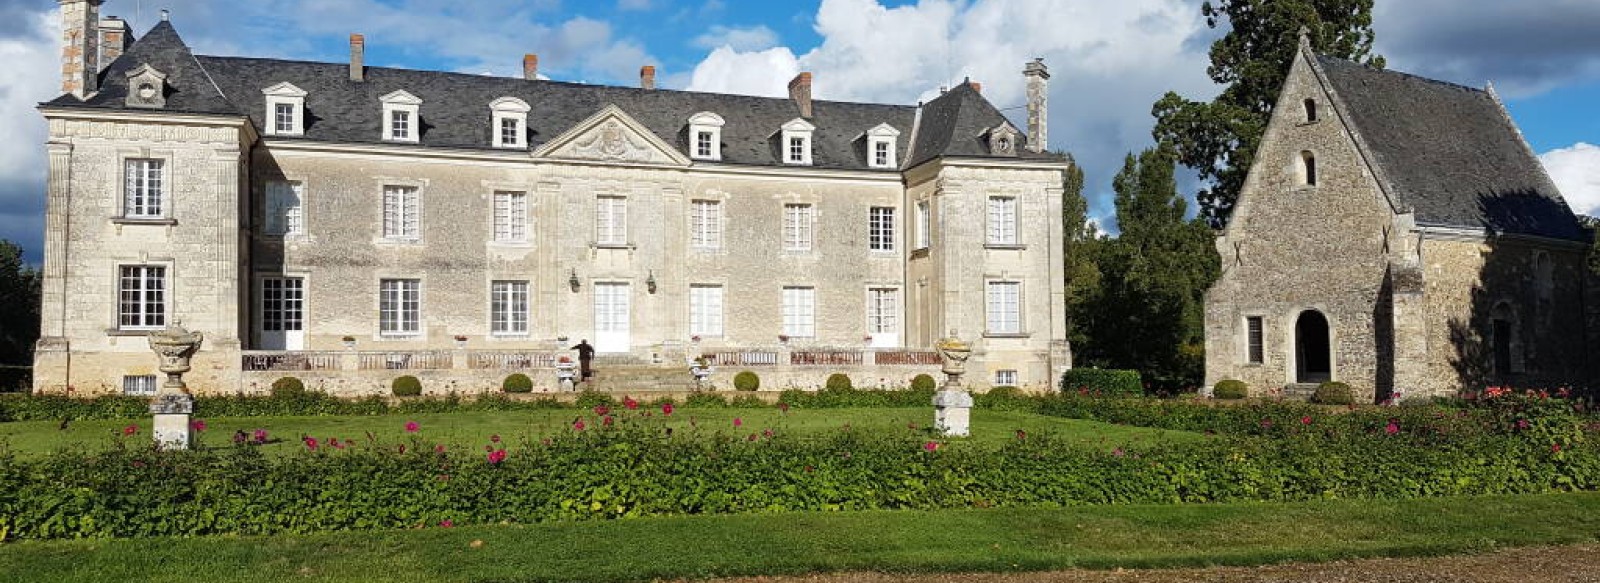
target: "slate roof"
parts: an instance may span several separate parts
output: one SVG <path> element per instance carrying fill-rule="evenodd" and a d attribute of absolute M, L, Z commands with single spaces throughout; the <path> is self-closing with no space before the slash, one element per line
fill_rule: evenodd
<path fill-rule="evenodd" d="M 1318 63 L 1343 105 L 1345 114 L 1385 176 L 1395 203 L 1414 212 L 1418 225 L 1470 228 L 1578 241 L 1587 237 L 1556 187 L 1494 95 L 1490 92 L 1401 73 L 1376 69 L 1341 59 L 1318 56 Z"/>
<path fill-rule="evenodd" d="M 169 93 L 165 111 L 250 117 L 257 127 L 265 127 L 265 88 L 287 81 L 306 92 L 304 140 L 352 143 L 381 143 L 381 97 L 399 89 L 420 97 L 420 146 L 492 149 L 490 102 L 502 97 L 517 97 L 531 105 L 527 126 L 529 149 L 536 149 L 611 104 L 617 106 L 681 152 L 688 152 L 688 117 L 706 110 L 724 117 L 722 159 L 725 163 L 780 166 L 779 126 L 801 115 L 791 99 L 667 90 L 654 90 L 367 66 L 363 82 L 350 82 L 348 64 L 215 56 L 194 56 L 168 21 L 161 23 L 139 40 L 103 74 L 102 90 L 85 102 L 67 94 L 44 105 L 55 107 L 122 108 L 128 87 L 124 73 L 145 62 L 168 75 Z M 900 131 L 897 149 L 904 162 L 915 135 L 914 166 L 941 156 L 989 156 L 979 134 L 1006 121 L 1003 115 L 974 91 L 964 85 L 928 103 L 921 130 L 916 129 L 917 106 L 813 101 L 813 167 L 866 170 L 866 131 L 884 122 Z"/>

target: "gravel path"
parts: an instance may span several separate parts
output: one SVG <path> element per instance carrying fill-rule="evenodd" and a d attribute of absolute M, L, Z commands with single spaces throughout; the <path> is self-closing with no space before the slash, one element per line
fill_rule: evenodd
<path fill-rule="evenodd" d="M 999 574 L 890 575 L 870 573 L 852 573 L 795 577 L 771 577 L 720 579 L 713 583 L 901 583 L 924 582 L 951 583 L 1167 583 L 1190 582 L 1265 583 L 1306 582 L 1347 583 L 1449 583 L 1462 582 L 1491 583 L 1600 582 L 1600 562 L 1593 559 L 1600 550 L 1600 544 L 1509 549 L 1483 554 L 1420 558 L 1347 560 L 1324 563 L 1275 565 L 1259 567 L 1220 567 L 1193 569 L 1098 571 L 1075 570 L 1039 573 Z"/>

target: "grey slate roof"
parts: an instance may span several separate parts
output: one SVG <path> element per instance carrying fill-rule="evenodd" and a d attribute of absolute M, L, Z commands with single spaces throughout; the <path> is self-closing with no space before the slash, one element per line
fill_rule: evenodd
<path fill-rule="evenodd" d="M 249 117 L 258 127 L 265 127 L 264 89 L 286 81 L 307 92 L 305 140 L 351 143 L 381 143 L 381 96 L 402 89 L 423 100 L 419 111 L 421 146 L 484 149 L 492 148 L 490 102 L 502 97 L 517 97 L 530 104 L 527 143 L 534 150 L 606 107 L 614 104 L 681 152 L 688 152 L 688 117 L 706 110 L 724 117 L 722 156 L 725 163 L 781 166 L 778 138 L 781 125 L 800 116 L 797 106 L 789 99 L 667 90 L 651 90 L 368 66 L 364 82 L 349 81 L 348 64 L 252 58 L 203 56 L 195 58 L 169 23 L 164 21 L 137 42 L 103 74 L 102 91 L 83 102 L 68 94 L 45 104 L 56 107 L 122 108 L 127 89 L 124 73 L 146 62 L 169 75 L 168 111 Z M 885 122 L 901 132 L 896 149 L 906 158 L 913 137 L 917 106 L 813 101 L 813 167 L 867 170 L 865 131 Z M 917 137 L 916 165 L 940 156 L 987 156 L 987 148 L 977 137 L 983 130 L 1004 123 L 1005 117 L 977 93 L 964 85 L 931 102 Z"/>
<path fill-rule="evenodd" d="M 1493 95 L 1485 91 L 1396 72 L 1375 69 L 1345 60 L 1319 56 L 1318 63 L 1345 107 L 1345 113 L 1388 180 L 1395 203 L 1414 211 L 1418 225 L 1472 228 L 1577 241 L 1587 237 L 1551 179 Z"/>

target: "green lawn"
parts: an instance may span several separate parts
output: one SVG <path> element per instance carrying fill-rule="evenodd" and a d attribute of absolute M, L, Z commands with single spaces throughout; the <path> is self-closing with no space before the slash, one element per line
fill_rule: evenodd
<path fill-rule="evenodd" d="M 203 581 L 209 582 L 350 581 L 441 583 L 473 581 L 644 581 L 659 578 L 801 573 L 825 571 L 960 572 L 1259 564 L 1357 557 L 1426 555 L 1478 551 L 1504 546 L 1593 542 L 1600 531 L 1600 493 L 1393 501 L 1330 501 L 1288 504 L 1257 503 L 1177 506 L 1104 506 L 1083 508 L 780 514 L 659 518 L 619 521 L 324 534 L 301 536 L 27 542 L 0 546 L 0 581 L 54 582 Z"/>
<path fill-rule="evenodd" d="M 280 452 L 301 448 L 300 436 L 363 440 L 369 432 L 386 443 L 407 439 L 405 423 L 415 420 L 419 426 L 418 436 L 430 442 L 480 447 L 493 435 L 500 435 L 514 447 L 522 441 L 559 431 L 568 431 L 573 420 L 583 413 L 592 427 L 592 412 L 574 410 L 506 411 L 370 416 L 206 418 L 207 429 L 200 436 L 202 446 L 227 446 L 235 430 L 266 429 L 274 442 L 266 446 L 267 451 Z M 677 431 L 689 430 L 692 422 L 702 431 L 721 431 L 742 434 L 770 429 L 804 434 L 836 430 L 844 426 L 888 433 L 902 432 L 929 435 L 933 408 L 792 409 L 785 415 L 775 408 L 745 409 L 702 409 L 679 407 L 667 423 Z M 1177 441 L 1200 439 L 1195 433 L 1123 426 L 1015 412 L 974 409 L 972 441 L 993 443 L 1013 438 L 1018 428 L 1032 434 L 1048 433 L 1071 442 L 1112 447 L 1166 440 Z M 57 421 L 0 423 L 0 440 L 21 455 L 47 452 L 70 446 L 98 447 L 109 443 L 130 424 L 138 426 L 138 439 L 149 439 L 150 418 L 130 420 L 72 421 L 64 431 Z M 734 429 L 733 419 L 741 418 L 742 428 Z"/>

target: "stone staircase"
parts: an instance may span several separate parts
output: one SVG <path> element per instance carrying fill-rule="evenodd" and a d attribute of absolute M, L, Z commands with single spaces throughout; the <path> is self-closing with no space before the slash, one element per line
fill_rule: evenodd
<path fill-rule="evenodd" d="M 588 390 L 604 392 L 691 391 L 696 386 L 687 366 L 674 363 L 653 364 L 639 358 L 625 355 L 600 355 L 592 362 L 593 376 L 576 387 L 579 391 Z"/>

